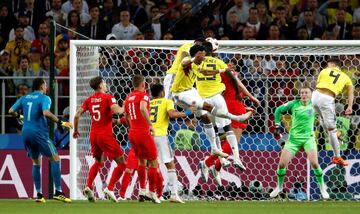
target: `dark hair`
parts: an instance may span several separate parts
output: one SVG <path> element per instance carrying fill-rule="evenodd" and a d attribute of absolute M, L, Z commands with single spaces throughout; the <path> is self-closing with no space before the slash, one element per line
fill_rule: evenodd
<path fill-rule="evenodd" d="M 20 90 L 20 87 L 25 86 L 28 88 L 30 87 L 25 83 L 19 83 L 21 84 L 17 85 L 16 90 L 18 94 Z"/>
<path fill-rule="evenodd" d="M 78 19 L 76 25 L 76 27 L 79 27 L 81 24 L 80 18 L 80 14 L 75 10 L 71 10 L 68 14 L 67 19 L 67 26 L 70 26 L 71 23 L 72 25 L 71 20 L 71 16 L 74 14 L 76 14 Z"/>
<path fill-rule="evenodd" d="M 207 56 L 212 54 L 213 46 L 212 48 L 212 43 L 208 42 L 205 42 L 201 45 L 203 46 Z"/>
<path fill-rule="evenodd" d="M 159 97 L 161 92 L 164 90 L 164 86 L 160 84 L 155 84 L 153 85 L 152 85 L 150 89 L 151 93 L 151 96 L 154 97 Z"/>
<path fill-rule="evenodd" d="M 312 90 L 309 84 L 305 82 L 301 85 L 300 90 L 304 89 L 308 89 Z"/>
<path fill-rule="evenodd" d="M 99 76 L 95 77 L 93 77 L 89 82 L 90 87 L 94 90 L 100 89 L 99 88 L 99 87 L 101 83 L 103 80 L 103 78 Z"/>
<path fill-rule="evenodd" d="M 17 25 L 14 29 L 15 31 L 19 28 L 23 29 L 24 31 L 24 27 L 21 25 Z"/>
<path fill-rule="evenodd" d="M 195 39 L 194 42 L 194 43 L 199 42 L 201 43 L 206 42 L 205 38 L 203 37 L 199 37 Z"/>
<path fill-rule="evenodd" d="M 18 66 L 24 58 L 25 59 L 29 62 L 27 63 L 30 63 L 30 58 L 26 55 L 21 55 L 18 59 Z"/>
<path fill-rule="evenodd" d="M 249 11 L 254 10 L 256 10 L 258 13 L 258 8 L 254 7 L 251 7 L 249 10 Z"/>
<path fill-rule="evenodd" d="M 286 10 L 286 8 L 282 6 L 279 6 L 275 9 L 277 10 L 281 10 L 279 11 Z"/>
<path fill-rule="evenodd" d="M 39 90 L 42 84 L 45 84 L 45 80 L 42 78 L 35 78 L 33 81 L 33 86 L 32 84 L 33 91 L 35 91 Z"/>
<path fill-rule="evenodd" d="M 342 63 L 341 62 L 339 58 L 335 57 L 331 57 L 331 58 L 327 60 L 327 63 L 333 63 L 337 66 L 340 67 Z"/>
<path fill-rule="evenodd" d="M 139 87 L 144 81 L 144 76 L 140 75 L 135 75 L 132 80 L 133 87 Z"/>
<path fill-rule="evenodd" d="M 189 52 L 191 57 L 194 57 L 196 54 L 197 53 L 200 51 L 204 51 L 204 47 L 201 45 L 194 45 L 190 48 Z"/>

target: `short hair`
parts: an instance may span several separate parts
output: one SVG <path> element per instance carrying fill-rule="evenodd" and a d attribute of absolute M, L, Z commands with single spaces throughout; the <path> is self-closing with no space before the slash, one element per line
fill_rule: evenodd
<path fill-rule="evenodd" d="M 208 42 L 204 42 L 203 45 L 204 49 L 206 53 L 206 55 L 212 54 L 213 46 L 212 48 L 212 43 Z"/>
<path fill-rule="evenodd" d="M 39 78 L 35 78 L 33 81 L 33 86 L 32 84 L 33 91 L 36 91 L 40 89 L 41 85 L 46 83 L 44 79 L 40 77 Z"/>
<path fill-rule="evenodd" d="M 300 88 L 300 90 L 305 89 L 310 89 L 311 92 L 312 90 L 309 84 L 305 82 L 305 83 L 302 84 Z"/>
<path fill-rule="evenodd" d="M 333 63 L 337 66 L 340 67 L 342 63 L 341 62 L 339 58 L 335 57 L 331 57 L 331 58 L 327 60 L 327 63 Z"/>
<path fill-rule="evenodd" d="M 150 89 L 151 93 L 151 96 L 154 97 L 159 97 L 161 92 L 164 90 L 164 86 L 160 84 L 155 84 L 153 85 L 152 85 Z"/>
<path fill-rule="evenodd" d="M 96 76 L 98 77 L 92 77 L 94 78 L 90 79 L 89 84 L 92 89 L 95 90 L 99 89 L 100 84 L 102 83 L 103 79 L 101 76 Z"/>
<path fill-rule="evenodd" d="M 21 55 L 18 60 L 18 64 L 19 66 L 21 62 L 24 58 L 25 59 L 29 62 L 27 63 L 30 63 L 30 58 L 26 55 Z"/>
<path fill-rule="evenodd" d="M 196 54 L 197 53 L 200 51 L 204 51 L 205 50 L 203 46 L 201 45 L 194 45 L 190 48 L 189 52 L 191 57 L 194 57 Z"/>
<path fill-rule="evenodd" d="M 21 25 L 17 25 L 14 29 L 15 31 L 20 28 L 24 30 L 24 26 Z"/>
<path fill-rule="evenodd" d="M 135 75 L 132 80 L 133 87 L 138 87 L 143 83 L 145 79 L 144 76 L 140 75 Z"/>
<path fill-rule="evenodd" d="M 279 6 L 275 9 L 281 11 L 283 10 L 285 10 L 287 9 L 283 6 Z"/>

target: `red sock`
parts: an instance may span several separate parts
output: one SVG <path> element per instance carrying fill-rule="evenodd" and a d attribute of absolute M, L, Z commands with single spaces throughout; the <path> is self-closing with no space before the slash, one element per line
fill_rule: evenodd
<path fill-rule="evenodd" d="M 150 167 L 148 169 L 148 173 L 149 187 L 149 191 L 151 192 L 155 192 L 157 183 L 157 172 L 158 168 Z"/>
<path fill-rule="evenodd" d="M 214 163 L 217 158 L 218 160 L 218 157 L 214 155 L 212 155 L 208 156 L 205 160 L 205 164 L 207 167 L 211 167 Z"/>
<path fill-rule="evenodd" d="M 216 171 L 220 171 L 222 166 L 220 161 L 218 158 L 215 163 L 215 169 Z"/>
<path fill-rule="evenodd" d="M 102 164 L 97 161 L 95 161 L 95 162 L 91 167 L 88 173 L 87 188 L 88 186 L 91 190 L 92 189 L 92 185 L 95 178 L 97 174 L 100 169 Z"/>
<path fill-rule="evenodd" d="M 223 143 L 222 143 L 221 147 L 222 145 L 222 148 L 223 152 L 230 155 L 232 154 L 232 150 L 230 145 L 227 141 Z"/>
<path fill-rule="evenodd" d="M 117 181 L 119 181 L 119 180 L 123 173 L 126 167 L 127 166 L 123 163 L 119 163 L 116 168 L 115 168 L 113 172 L 109 183 L 107 187 L 110 191 L 113 191 L 114 186 Z"/>
<path fill-rule="evenodd" d="M 157 173 L 157 184 L 156 189 L 158 197 L 161 197 L 163 194 L 163 177 L 161 172 L 160 169 Z"/>
<path fill-rule="evenodd" d="M 124 175 L 122 179 L 120 191 L 120 196 L 123 198 L 125 198 L 125 194 L 129 184 L 131 180 L 132 175 L 133 174 L 125 171 Z"/>
<path fill-rule="evenodd" d="M 146 168 L 145 166 L 141 166 L 139 165 L 137 170 L 138 172 L 139 181 L 140 187 L 141 189 L 145 189 L 146 187 Z"/>

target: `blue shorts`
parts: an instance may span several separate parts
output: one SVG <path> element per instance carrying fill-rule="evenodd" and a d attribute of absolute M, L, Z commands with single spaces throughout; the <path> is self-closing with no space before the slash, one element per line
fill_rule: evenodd
<path fill-rule="evenodd" d="M 47 157 L 51 157 L 57 154 L 57 150 L 55 147 L 54 143 L 49 139 L 48 135 L 45 135 L 35 131 L 23 131 L 22 135 L 25 148 L 27 152 L 29 157 L 33 159 L 38 159 L 40 156 L 40 154 Z"/>

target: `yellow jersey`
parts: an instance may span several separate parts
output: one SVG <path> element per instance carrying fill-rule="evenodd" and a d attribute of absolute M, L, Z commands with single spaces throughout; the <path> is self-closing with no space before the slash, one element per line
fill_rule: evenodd
<path fill-rule="evenodd" d="M 193 45 L 193 43 L 187 43 L 183 45 L 182 45 L 177 52 L 177 53 L 171 67 L 167 72 L 167 74 L 176 74 L 178 69 L 179 69 L 181 61 L 181 56 L 183 52 L 188 52 L 188 54 L 190 49 Z"/>
<path fill-rule="evenodd" d="M 318 77 L 317 82 L 316 88 L 324 88 L 329 90 L 333 92 L 336 96 L 340 94 L 343 90 L 345 86 L 352 86 L 352 82 L 348 75 L 347 75 L 343 72 L 337 67 L 333 68 L 326 68 L 321 71 Z"/>
<path fill-rule="evenodd" d="M 187 90 L 192 88 L 195 82 L 196 76 L 195 71 L 196 73 L 200 65 L 194 64 L 196 63 L 191 63 L 190 67 L 184 69 L 180 63 L 180 65 L 178 70 L 176 74 L 171 88 L 171 92 L 175 93 L 179 93 Z"/>
<path fill-rule="evenodd" d="M 165 98 L 155 98 L 150 101 L 150 119 L 152 124 L 155 131 L 154 137 L 155 136 L 166 136 L 169 124 L 169 118 L 168 111 L 174 109 L 174 105 L 173 101 Z"/>
<path fill-rule="evenodd" d="M 219 73 L 215 75 L 211 76 L 206 76 L 196 71 L 196 87 L 198 92 L 200 96 L 205 98 L 210 97 L 223 92 L 225 90 L 225 86 L 222 82 L 221 77 Z M 217 58 L 212 57 L 210 56 L 206 56 L 204 60 L 201 64 L 200 66 L 202 70 L 215 70 L 224 69 L 228 68 L 228 65 L 223 61 Z"/>

